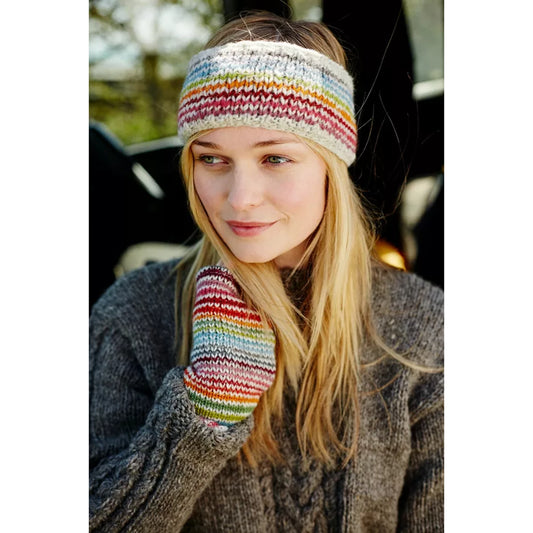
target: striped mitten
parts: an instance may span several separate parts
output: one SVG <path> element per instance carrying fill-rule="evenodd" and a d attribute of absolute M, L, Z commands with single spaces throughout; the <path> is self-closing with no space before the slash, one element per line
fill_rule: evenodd
<path fill-rule="evenodd" d="M 271 328 L 265 328 L 258 313 L 249 308 L 241 297 L 235 279 L 225 267 L 209 266 L 200 270 L 197 275 L 196 301 L 193 311 L 193 343 L 189 366 L 185 369 L 184 376 L 185 387 L 198 415 L 205 419 L 208 424 L 228 426 L 237 423 L 250 415 L 256 406 L 262 393 L 268 389 L 274 380 L 276 368 L 275 357 L 275 337 Z"/>

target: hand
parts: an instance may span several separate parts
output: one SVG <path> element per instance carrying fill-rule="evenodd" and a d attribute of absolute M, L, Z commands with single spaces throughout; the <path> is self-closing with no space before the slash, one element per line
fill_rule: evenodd
<path fill-rule="evenodd" d="M 193 314 L 193 343 L 190 362 L 184 373 L 184 381 L 186 389 L 198 415 L 217 424 L 228 426 L 243 420 L 251 414 L 264 391 L 268 389 L 274 381 L 276 368 L 275 355 L 275 337 L 271 328 L 264 326 L 258 313 L 248 307 L 241 297 L 239 288 L 229 270 L 222 266 L 206 266 L 198 272 L 196 298 Z"/>

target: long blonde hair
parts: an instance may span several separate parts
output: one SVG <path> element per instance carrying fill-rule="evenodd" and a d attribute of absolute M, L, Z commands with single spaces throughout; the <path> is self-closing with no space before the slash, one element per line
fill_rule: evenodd
<path fill-rule="evenodd" d="M 181 163 L 182 174 L 188 194 L 191 212 L 204 235 L 178 266 L 180 293 L 177 310 L 181 330 L 179 364 L 187 364 L 191 346 L 191 320 L 194 301 L 196 272 L 202 267 L 220 260 L 229 267 L 241 287 L 249 304 L 258 310 L 273 328 L 277 339 L 276 354 L 277 364 L 276 379 L 271 387 L 262 397 L 254 413 L 254 431 L 242 450 L 250 463 L 255 465 L 262 456 L 278 461 L 280 457 L 273 434 L 273 422 L 281 423 L 284 394 L 288 385 L 297 393 L 296 428 L 299 445 L 304 457 L 311 456 L 331 465 L 341 456 L 347 461 L 356 453 L 359 413 L 357 386 L 359 380 L 361 343 L 365 332 L 373 332 L 370 322 L 371 271 L 371 254 L 374 238 L 359 197 L 349 176 L 346 164 L 330 151 L 311 141 L 302 138 L 327 164 L 327 201 L 322 221 L 310 240 L 307 250 L 298 266 L 311 265 L 311 278 L 306 304 L 306 316 L 292 303 L 285 289 L 279 272 L 273 262 L 262 264 L 244 264 L 236 258 L 214 230 L 195 191 L 193 178 L 194 162 L 189 145 L 205 131 L 190 138 L 183 149 Z M 308 22 L 291 22 L 270 14 L 257 14 L 233 21 L 220 30 L 206 47 L 242 40 L 284 40 L 316 50 L 345 66 L 344 51 L 331 32 L 323 24 Z"/>

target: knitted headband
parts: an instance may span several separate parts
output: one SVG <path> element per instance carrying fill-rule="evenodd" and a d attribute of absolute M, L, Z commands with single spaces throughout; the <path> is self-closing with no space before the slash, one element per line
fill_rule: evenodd
<path fill-rule="evenodd" d="M 319 52 L 284 42 L 258 41 L 240 41 L 204 50 L 191 59 L 180 97 L 178 117 L 178 131 L 180 139 L 184 144 L 191 135 L 206 129 L 237 126 L 261 127 L 289 132 L 314 141 L 333 152 L 349 165 L 354 162 L 357 143 L 357 131 L 354 115 L 353 92 L 353 79 L 343 67 Z"/>

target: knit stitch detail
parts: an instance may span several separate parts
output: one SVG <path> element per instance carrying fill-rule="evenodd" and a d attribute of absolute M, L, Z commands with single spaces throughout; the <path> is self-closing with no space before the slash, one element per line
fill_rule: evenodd
<path fill-rule="evenodd" d="M 297 439 L 295 422 L 296 398 L 294 391 L 288 389 L 285 394 L 283 424 L 274 424 L 275 441 L 279 443 L 280 452 L 285 461 L 274 465 L 266 461 L 261 464 L 257 473 L 265 507 L 265 513 L 271 521 L 272 531 L 295 532 L 312 532 L 341 531 L 339 514 L 341 509 L 335 497 L 343 481 L 343 472 L 339 465 L 328 467 L 315 459 L 308 457 L 308 465 L 304 462 Z"/>
<path fill-rule="evenodd" d="M 247 306 L 240 296 L 238 286 L 228 270 L 223 267 L 209 266 L 200 270 L 197 275 L 197 288 L 195 305 L 193 311 L 193 345 L 191 353 L 191 365 L 184 370 L 184 382 L 190 399 L 198 415 L 223 425 L 232 425 L 249 416 L 256 406 L 262 393 L 269 388 L 275 378 L 275 338 L 272 330 L 264 326 L 259 314 Z"/>
<path fill-rule="evenodd" d="M 330 150 L 349 165 L 354 162 L 357 145 L 357 129 L 354 116 L 353 81 L 348 72 L 339 64 L 319 52 L 284 42 L 258 41 L 241 41 L 204 50 L 191 59 L 180 97 L 178 117 L 178 132 L 180 140 L 184 143 L 193 134 L 211 128 L 244 126 L 259 127 L 290 132 L 314 141 Z"/>

